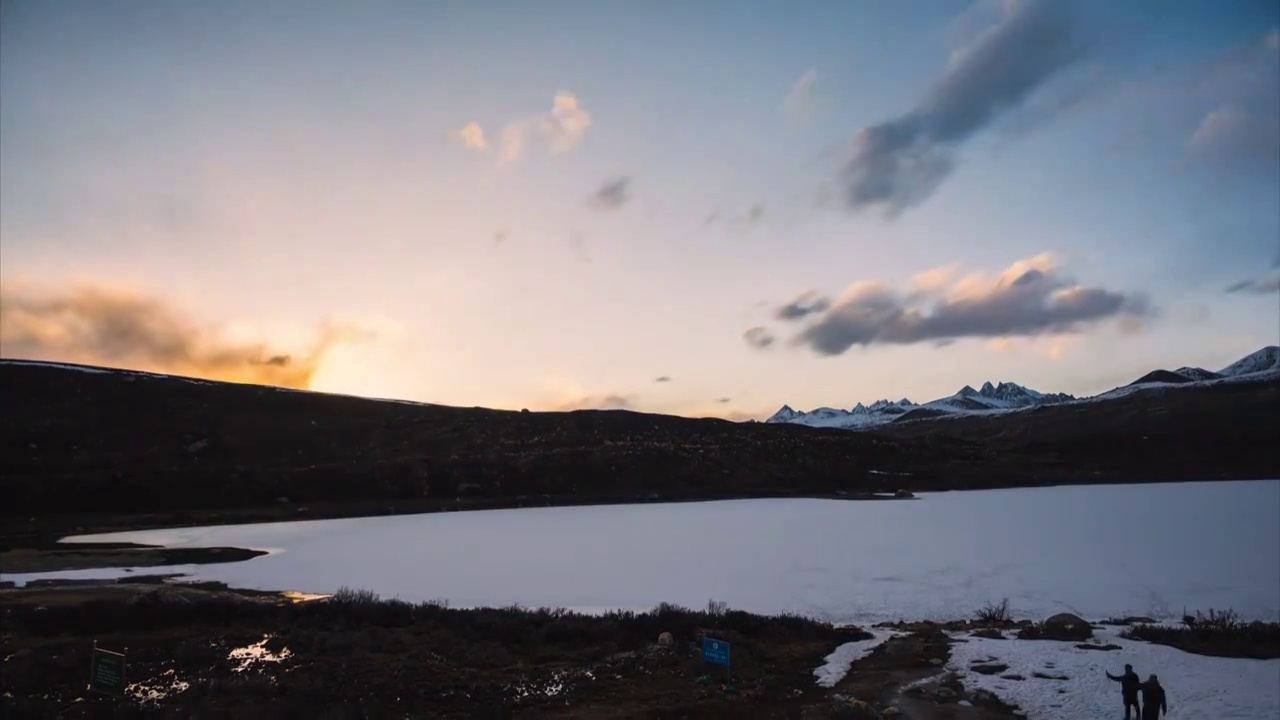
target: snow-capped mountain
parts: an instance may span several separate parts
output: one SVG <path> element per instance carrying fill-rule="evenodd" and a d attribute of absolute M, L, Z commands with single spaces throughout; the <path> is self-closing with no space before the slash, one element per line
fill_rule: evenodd
<path fill-rule="evenodd" d="M 1237 361 L 1219 371 L 1218 375 L 1224 377 L 1237 377 L 1264 372 L 1280 370 L 1280 346 L 1268 346 Z"/>
<path fill-rule="evenodd" d="M 858 403 L 849 409 L 822 407 L 809 412 L 797 411 L 786 405 L 764 422 L 771 423 L 789 423 L 820 427 L 859 429 L 903 419 L 1009 412 L 1046 405 L 1106 399 L 1150 388 L 1203 384 L 1273 374 L 1280 378 L 1280 347 L 1268 346 L 1216 372 L 1196 367 L 1182 367 L 1175 371 L 1156 370 L 1125 386 L 1088 398 L 1078 398 L 1065 393 L 1042 393 L 1014 383 L 985 383 L 977 390 L 967 385 L 953 395 L 920 404 L 904 399 L 896 401 L 880 400 L 868 405 Z"/>
<path fill-rule="evenodd" d="M 859 402 L 849 410 L 827 407 L 821 407 L 809 412 L 799 412 L 787 405 L 765 421 L 772 423 L 789 422 L 821 427 L 860 427 L 888 422 L 911 413 L 918 415 L 960 413 L 1008 410 L 1074 400 L 1073 396 L 1062 393 L 1042 393 L 1014 383 L 1001 383 L 994 385 L 988 381 L 977 390 L 967 385 L 953 395 L 921 404 L 915 403 L 906 398 L 895 401 L 884 399 L 865 405 Z"/>

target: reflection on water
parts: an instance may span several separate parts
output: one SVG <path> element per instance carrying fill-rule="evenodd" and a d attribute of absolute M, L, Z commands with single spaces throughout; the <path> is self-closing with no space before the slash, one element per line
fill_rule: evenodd
<path fill-rule="evenodd" d="M 278 663 L 294 655 L 288 648 L 282 648 L 278 653 L 274 653 L 266 648 L 267 643 L 271 640 L 271 635 L 264 635 L 262 639 L 258 642 L 244 647 L 232 649 L 228 655 L 228 660 L 238 662 L 237 666 L 233 667 L 233 672 L 243 672 L 250 669 L 257 663 L 263 663 L 267 662 Z"/>
<path fill-rule="evenodd" d="M 157 702 L 166 697 L 183 692 L 190 688 L 190 683 L 179 678 L 174 669 L 169 669 L 151 681 L 132 683 L 127 686 L 128 694 L 143 702 Z"/>

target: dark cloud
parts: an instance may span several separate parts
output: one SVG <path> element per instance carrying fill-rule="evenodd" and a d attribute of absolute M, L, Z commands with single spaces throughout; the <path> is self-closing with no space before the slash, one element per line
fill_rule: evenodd
<path fill-rule="evenodd" d="M 1110 319 L 1122 321 L 1124 329 L 1132 329 L 1137 321 L 1150 317 L 1151 309 L 1143 296 L 1098 288 L 1083 287 L 1057 273 L 1048 259 L 1042 257 L 1016 263 L 995 279 L 970 277 L 957 282 L 944 293 L 898 292 L 881 282 L 863 282 L 851 287 L 792 341 L 824 356 L 840 355 L 855 345 L 941 343 L 967 338 L 991 338 L 1079 332 L 1086 327 Z M 932 306 L 922 307 L 919 301 L 932 299 Z"/>
<path fill-rule="evenodd" d="M 731 398 L 727 397 L 720 397 L 715 401 L 719 404 L 727 404 L 731 402 Z"/>
<path fill-rule="evenodd" d="M 1193 89 L 1193 94 L 1207 103 L 1207 109 L 1189 139 L 1188 146 L 1193 158 L 1222 169 L 1237 172 L 1254 172 L 1273 179 L 1280 173 L 1280 30 L 1273 30 L 1262 37 L 1233 48 L 1206 68 Z"/>
<path fill-rule="evenodd" d="M 1280 274 L 1273 274 L 1272 276 L 1241 281 L 1226 288 L 1226 293 L 1239 294 L 1250 294 L 1263 295 L 1280 293 Z"/>
<path fill-rule="evenodd" d="M 377 331 L 349 323 L 323 325 L 316 341 L 302 353 L 286 354 L 264 343 L 238 343 L 225 341 L 209 330 L 200 327 L 160 299 L 132 291 L 94 286 L 65 289 L 51 294 L 36 293 L 21 287 L 1 286 L 0 291 L 0 343 L 5 357 L 99 365 L 212 379 L 308 389 L 327 351 L 338 344 L 375 337 Z"/>
<path fill-rule="evenodd" d="M 672 382 L 673 379 L 669 376 L 663 375 L 655 378 L 654 383 L 667 383 Z"/>
<path fill-rule="evenodd" d="M 747 329 L 743 334 L 744 340 L 751 346 L 758 349 L 763 349 L 772 345 L 775 341 L 775 337 L 766 328 L 758 326 Z"/>
<path fill-rule="evenodd" d="M 830 301 L 814 291 L 808 291 L 792 301 L 778 308 L 775 312 L 775 319 L 788 321 L 801 319 L 807 316 L 824 311 L 830 306 Z"/>
<path fill-rule="evenodd" d="M 607 394 L 599 396 L 587 396 L 562 402 L 554 408 L 559 411 L 586 410 L 629 410 L 635 408 L 635 400 L 632 396 L 619 394 Z"/>
<path fill-rule="evenodd" d="M 889 218 L 927 199 L 955 168 L 953 150 L 1003 114 L 1023 104 L 1031 94 L 1082 55 L 1062 4 L 1045 0 L 1024 0 L 1015 4 L 1001 24 L 986 32 L 975 45 L 954 55 L 945 73 L 912 110 L 900 117 L 862 129 L 854 139 L 852 154 L 842 173 L 845 203 L 856 211 L 874 205 L 883 205 Z"/>
<path fill-rule="evenodd" d="M 1107 72 L 1103 67 L 1094 65 L 1079 72 L 1068 72 L 1058 81 L 1036 93 L 1017 109 L 1010 112 L 1001 130 L 1008 136 L 1023 136 L 1047 126 L 1062 117 L 1105 100 L 1115 94 L 1122 86 L 1119 76 Z"/>
<path fill-rule="evenodd" d="M 593 193 L 588 202 L 593 207 L 603 210 L 615 210 L 625 205 L 631 198 L 630 192 L 631 178 L 624 176 L 607 181 Z"/>
<path fill-rule="evenodd" d="M 704 226 L 710 226 L 718 224 L 722 225 L 729 231 L 737 233 L 749 233 L 763 221 L 767 207 L 765 201 L 756 201 L 741 212 L 728 212 L 718 209 L 709 214 L 704 221 Z"/>

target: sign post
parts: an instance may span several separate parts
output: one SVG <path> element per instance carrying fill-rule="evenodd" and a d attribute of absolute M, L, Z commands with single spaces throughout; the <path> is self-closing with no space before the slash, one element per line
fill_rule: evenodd
<path fill-rule="evenodd" d="M 90 674 L 89 688 L 91 692 L 123 699 L 126 693 L 126 657 L 124 653 L 105 650 L 98 647 L 95 640 L 92 652 Z"/>
<path fill-rule="evenodd" d="M 702 659 L 705 664 L 725 666 L 726 670 L 726 689 L 731 679 L 730 662 L 730 643 L 709 637 L 704 637 L 702 641 Z"/>

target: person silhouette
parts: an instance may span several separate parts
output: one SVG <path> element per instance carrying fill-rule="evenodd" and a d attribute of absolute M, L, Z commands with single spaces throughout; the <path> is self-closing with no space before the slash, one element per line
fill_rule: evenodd
<path fill-rule="evenodd" d="M 1130 664 L 1126 664 L 1122 675 L 1117 677 L 1105 672 L 1108 678 L 1121 684 L 1122 698 L 1125 710 L 1125 720 L 1129 720 L 1130 714 L 1131 705 L 1134 713 L 1134 720 L 1143 720 L 1138 700 L 1139 690 L 1141 686 L 1140 679 Z"/>
<path fill-rule="evenodd" d="M 1162 712 L 1166 717 L 1168 713 L 1166 695 L 1155 674 L 1151 674 L 1146 682 L 1141 685 L 1143 713 L 1142 720 L 1158 720 Z"/>

